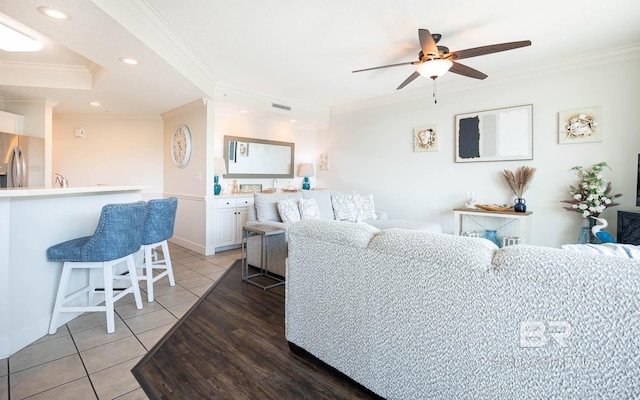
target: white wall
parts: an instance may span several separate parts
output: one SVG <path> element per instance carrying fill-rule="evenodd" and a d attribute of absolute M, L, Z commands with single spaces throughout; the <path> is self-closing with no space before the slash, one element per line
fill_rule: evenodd
<path fill-rule="evenodd" d="M 294 178 L 279 178 L 276 187 L 280 188 L 290 186 L 298 188 L 302 187 L 302 178 L 297 176 L 298 165 L 302 163 L 313 163 L 317 176 L 316 126 L 308 124 L 294 123 L 288 119 L 277 115 L 260 112 L 241 113 L 238 108 L 223 105 L 216 107 L 215 118 L 215 128 L 214 157 L 223 158 L 225 135 L 264 139 L 286 142 L 291 142 L 295 143 L 294 168 Z M 239 184 L 262 184 L 264 189 L 270 188 L 273 184 L 273 179 L 237 179 Z M 222 189 L 230 192 L 232 179 L 221 179 Z M 312 187 L 316 186 L 316 178 L 310 177 Z"/>
<path fill-rule="evenodd" d="M 213 168 L 210 159 L 210 145 L 212 133 L 210 109 L 214 109 L 207 99 L 200 99 L 176 109 L 163 114 L 164 126 L 163 136 L 164 144 L 162 152 L 165 156 L 165 161 L 163 166 L 164 188 L 164 196 L 174 196 L 178 198 L 178 207 L 175 224 L 173 241 L 178 244 L 202 254 L 213 254 L 213 236 L 206 227 L 213 218 L 211 214 L 211 198 L 208 194 L 208 174 Z M 183 169 L 174 165 L 170 156 L 171 137 L 174 130 L 182 124 L 187 125 L 191 134 L 192 142 L 192 151 L 190 161 Z"/>
<path fill-rule="evenodd" d="M 162 136 L 163 120 L 159 117 L 87 116 L 75 116 L 53 115 L 52 174 L 59 173 L 68 179 L 70 186 L 81 187 L 102 184 L 145 185 L 150 186 L 144 191 L 150 193 L 163 193 L 163 143 Z M 84 128 L 85 138 L 75 138 L 75 128 Z M 55 174 L 53 180 L 55 186 Z"/>
<path fill-rule="evenodd" d="M 478 88 L 456 93 L 446 93 L 441 84 L 438 104 L 434 104 L 429 88 L 424 98 L 333 115 L 329 127 L 318 132 L 317 153 L 329 152 L 331 170 L 317 172 L 320 185 L 336 189 L 356 189 L 361 192 L 374 194 L 377 208 L 388 212 L 391 217 L 434 221 L 442 224 L 444 232 L 453 232 L 452 208 L 461 206 L 468 192 L 473 191 L 482 203 L 503 203 L 511 201 L 512 197 L 500 174 L 504 168 L 514 170 L 523 164 L 538 168 L 532 186 L 525 196 L 529 211 L 533 211 L 532 236 L 534 244 L 553 246 L 577 241 L 578 229 L 585 222 L 578 214 L 563 210 L 560 200 L 567 199 L 569 185 L 578 181 L 569 169 L 576 165 L 588 166 L 605 160 L 613 170 L 605 172 L 605 177 L 611 181 L 617 192 L 623 193 L 620 206 L 609 209 L 603 215 L 611 224 L 607 230 L 615 235 L 616 210 L 640 211 L 635 206 L 637 156 L 640 151 L 640 136 L 637 131 L 635 115 L 640 102 L 640 61 L 635 59 L 592 68 L 585 62 L 586 68 L 492 85 L 478 84 Z M 520 105 L 533 103 L 534 159 L 525 161 L 470 163 L 454 163 L 454 119 L 456 114 Z M 598 143 L 558 145 L 558 111 L 600 105 L 603 109 L 602 131 L 603 141 Z M 440 145 L 438 152 L 413 153 L 412 144 L 413 127 L 435 124 L 439 127 Z"/>

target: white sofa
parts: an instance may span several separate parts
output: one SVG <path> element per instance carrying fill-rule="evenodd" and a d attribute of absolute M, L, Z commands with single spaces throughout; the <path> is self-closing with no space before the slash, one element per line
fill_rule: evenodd
<path fill-rule="evenodd" d="M 400 227 L 408 229 L 442 232 L 441 226 L 436 223 L 414 220 L 389 219 L 386 213 L 376 210 L 372 195 L 360 195 L 354 191 L 346 192 L 334 192 L 327 190 L 304 190 L 295 192 L 268 194 L 258 193 L 254 194 L 254 206 L 250 208 L 247 225 L 264 224 L 288 229 L 293 222 L 285 217 L 285 222 L 278 207 L 278 202 L 289 200 L 300 201 L 312 201 L 317 207 L 317 214 L 307 218 L 317 218 L 325 220 L 340 220 L 344 222 L 355 222 L 360 221 L 382 229 L 393 227 Z M 281 276 L 285 276 L 285 262 L 287 255 L 286 235 L 268 237 L 269 242 L 267 246 L 267 265 L 269 271 Z M 248 261 L 251 266 L 260 266 L 261 246 L 261 241 L 259 237 L 251 237 L 248 242 Z M 297 215 L 304 219 L 305 215 Z"/>
<path fill-rule="evenodd" d="M 640 397 L 640 261 L 542 247 L 518 245 L 500 249 L 485 239 L 399 229 L 379 230 L 367 224 L 342 224 L 331 221 L 302 221 L 289 228 L 289 253 L 286 272 L 286 336 L 293 349 L 308 352 L 386 399 L 627 399 Z"/>

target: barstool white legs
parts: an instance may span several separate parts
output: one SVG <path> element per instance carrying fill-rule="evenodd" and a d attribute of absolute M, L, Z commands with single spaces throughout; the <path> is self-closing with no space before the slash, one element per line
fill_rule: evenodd
<path fill-rule="evenodd" d="M 154 283 L 166 276 L 169 278 L 170 286 L 175 286 L 175 282 L 171 260 L 168 245 L 168 243 L 165 239 L 164 241 L 147 245 L 143 245 L 144 251 L 144 260 L 145 276 L 140 278 L 146 281 L 147 298 L 148 302 L 154 302 Z M 153 251 L 160 247 L 161 247 L 163 255 L 163 259 L 158 259 L 157 251 Z M 154 269 L 165 270 L 155 276 L 153 274 Z"/>
<path fill-rule="evenodd" d="M 134 294 L 137 309 L 143 308 L 133 254 L 115 260 L 103 262 L 64 262 L 62 274 L 48 334 L 56 334 L 59 314 L 65 312 L 106 312 L 107 332 L 112 334 L 115 330 L 114 315 L 114 302 L 130 293 Z M 72 269 L 89 269 L 89 281 L 87 285 L 67 295 Z M 95 294 L 100 292 L 95 288 L 93 269 L 103 269 L 104 287 L 104 305 L 96 305 Z M 114 296 L 113 280 L 130 280 L 131 286 L 122 290 Z M 88 296 L 86 301 L 88 305 L 77 306 L 65 304 L 84 295 Z M 125 262 L 127 265 L 127 274 L 114 274 L 113 267 Z"/>

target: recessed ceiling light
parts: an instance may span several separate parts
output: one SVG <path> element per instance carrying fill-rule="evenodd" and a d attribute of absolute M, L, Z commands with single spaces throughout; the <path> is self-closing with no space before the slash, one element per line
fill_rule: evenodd
<path fill-rule="evenodd" d="M 119 59 L 122 62 L 126 64 L 133 65 L 137 65 L 138 63 L 138 61 L 132 58 L 123 57 Z"/>
<path fill-rule="evenodd" d="M 95 107 L 97 107 L 101 106 L 101 103 L 100 103 L 96 101 L 93 101 L 88 104 Z"/>
<path fill-rule="evenodd" d="M 248 110 L 244 109 L 239 110 L 240 113 L 248 113 Z"/>
<path fill-rule="evenodd" d="M 9 52 L 30 52 L 42 50 L 42 44 L 30 37 L 7 26 L 0 23 L 0 49 Z"/>
<path fill-rule="evenodd" d="M 291 119 L 290 121 L 291 123 L 295 123 L 298 121 L 294 119 Z"/>
<path fill-rule="evenodd" d="M 61 11 L 51 7 L 47 7 L 43 6 L 42 7 L 38 7 L 38 11 L 43 14 L 49 17 L 56 19 L 65 20 L 69 19 L 69 18 L 66 14 Z"/>

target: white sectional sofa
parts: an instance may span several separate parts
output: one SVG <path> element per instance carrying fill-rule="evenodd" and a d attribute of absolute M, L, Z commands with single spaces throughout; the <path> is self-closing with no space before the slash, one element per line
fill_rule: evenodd
<path fill-rule="evenodd" d="M 289 228 L 289 253 L 286 272 L 286 336 L 293 350 L 310 353 L 382 397 L 389 399 L 619 399 L 640 398 L 640 261 L 543 247 L 516 245 L 500 249 L 485 239 L 399 229 L 380 230 L 368 224 L 343 224 L 332 221 L 302 221 Z"/>
<path fill-rule="evenodd" d="M 296 220 L 295 213 L 301 219 L 339 220 L 343 222 L 365 222 L 370 225 L 383 229 L 393 227 L 400 227 L 408 229 L 442 232 L 441 225 L 431 222 L 412 220 L 389 219 L 386 213 L 376 210 L 372 195 L 360 195 L 354 191 L 348 192 L 332 192 L 328 190 L 304 190 L 295 192 L 268 194 L 258 193 L 254 194 L 254 206 L 250 208 L 247 225 L 264 224 L 288 229 Z M 287 255 L 286 235 L 270 236 L 267 248 L 267 265 L 269 271 L 282 276 L 285 276 L 285 262 Z M 259 237 L 251 237 L 248 242 L 248 260 L 250 265 L 260 266 L 261 242 Z M 300 209 L 304 210 L 301 214 Z"/>

